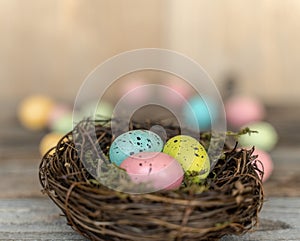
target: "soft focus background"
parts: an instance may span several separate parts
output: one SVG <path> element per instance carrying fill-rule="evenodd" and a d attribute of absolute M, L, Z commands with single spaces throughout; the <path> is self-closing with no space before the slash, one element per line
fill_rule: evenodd
<path fill-rule="evenodd" d="M 274 126 L 279 136 L 279 143 L 275 134 L 269 129 L 257 138 L 260 144 L 269 146 L 266 155 L 260 155 L 269 178 L 265 183 L 265 190 L 268 201 L 262 215 L 261 230 L 252 234 L 251 240 L 299 240 L 300 226 L 299 208 L 300 186 L 300 151 L 299 144 L 300 115 L 299 111 L 300 103 L 300 0 L 251 0 L 247 1 L 235 0 L 98 0 L 0 0 L 0 231 L 0 240 L 5 240 L 9 237 L 15 240 L 84 240 L 70 229 L 63 218 L 59 216 L 59 211 L 41 192 L 38 177 L 38 166 L 41 160 L 41 154 L 51 146 L 55 145 L 72 123 L 71 107 L 58 105 L 67 103 L 72 106 L 81 85 L 90 72 L 105 60 L 122 52 L 140 48 L 164 48 L 179 52 L 195 60 L 210 74 L 223 97 L 228 94 L 233 80 L 235 93 L 251 96 L 255 100 L 260 100 L 258 106 L 266 107 L 266 115 L 261 116 L 260 109 L 256 106 L 249 108 L 239 100 L 234 103 L 239 105 L 231 116 L 246 118 L 255 113 L 262 119 Z M 60 112 L 59 126 L 50 123 L 49 112 L 54 110 L 47 101 L 43 102 L 43 112 L 31 107 L 25 117 L 30 120 L 42 118 L 44 123 L 47 115 L 47 127 L 43 126 L 37 132 L 23 127 L 17 117 L 17 109 L 24 98 L 34 94 L 43 94 L 52 98 L 58 106 L 56 114 L 57 121 Z M 108 99 L 115 101 L 120 95 L 120 89 L 135 88 L 134 84 L 108 90 Z M 129 101 L 136 101 L 147 97 L 147 93 L 140 92 Z M 150 71 L 147 76 L 151 81 L 158 81 L 157 76 Z M 189 91 L 179 89 L 177 83 L 171 87 L 187 95 Z M 49 126 L 52 131 L 64 130 L 58 134 L 49 135 Z M 111 109 L 107 106 L 100 109 L 109 114 Z M 33 102 L 39 106 L 42 100 Z M 134 73 L 130 76 L 135 79 Z"/>
<path fill-rule="evenodd" d="M 127 50 L 147 47 L 171 49 L 182 53 L 194 59 L 205 68 L 221 89 L 228 75 L 235 75 L 238 81 L 238 92 L 255 94 L 270 104 L 284 104 L 299 103 L 300 75 L 299 63 L 300 59 L 300 2 L 296 0 L 259 0 L 247 1 L 231 0 L 227 1 L 191 0 L 184 1 L 176 0 L 129 0 L 125 1 L 119 0 L 43 0 L 0 0 L 0 91 L 1 101 L 17 101 L 29 94 L 39 92 L 48 94 L 56 98 L 73 101 L 80 86 L 86 76 L 99 64 L 108 58 Z"/>

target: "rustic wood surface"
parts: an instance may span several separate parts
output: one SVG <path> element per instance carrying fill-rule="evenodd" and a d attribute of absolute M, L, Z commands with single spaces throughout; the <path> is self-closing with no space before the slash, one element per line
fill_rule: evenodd
<path fill-rule="evenodd" d="M 0 240 L 87 240 L 75 232 L 67 225 L 65 220 L 60 211 L 50 200 L 43 198 L 29 198 L 24 199 L 4 199 L 0 200 Z M 269 199 L 264 206 L 261 216 L 260 224 L 256 231 L 239 237 L 233 236 L 223 237 L 221 241 L 228 241 L 233 240 L 237 241 L 272 240 L 300 240 L 300 224 L 299 220 L 300 212 L 300 205 L 299 198 L 274 198 Z"/>
<path fill-rule="evenodd" d="M 59 209 L 47 198 L 41 194 L 38 178 L 38 167 L 40 160 L 38 149 L 38 144 L 41 138 L 45 133 L 28 131 L 19 126 L 15 118 L 0 117 L 0 162 L 0 240 L 86 240 L 68 226 Z M 266 202 L 260 216 L 260 225 L 254 232 L 238 237 L 224 237 L 222 241 L 237 240 L 300 240 L 300 162 L 299 129 L 300 117 L 295 110 L 275 108 L 268 117 L 276 127 L 281 137 L 280 141 L 275 150 L 271 152 L 275 165 L 275 169 L 272 176 L 265 184 Z"/>

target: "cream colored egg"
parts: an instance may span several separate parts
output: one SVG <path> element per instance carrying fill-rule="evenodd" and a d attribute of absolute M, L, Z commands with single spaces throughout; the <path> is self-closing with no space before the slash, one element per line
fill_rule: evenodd
<path fill-rule="evenodd" d="M 49 133 L 43 137 L 40 143 L 39 149 L 41 156 L 45 155 L 51 148 L 56 146 L 59 141 L 63 136 L 62 134 L 53 132 L 51 133 Z M 54 149 L 53 151 L 50 153 L 54 153 Z"/>
<path fill-rule="evenodd" d="M 21 102 L 18 109 L 18 117 L 22 125 L 27 128 L 31 130 L 40 130 L 46 127 L 47 125 L 48 118 L 51 111 L 54 106 L 54 102 L 51 98 L 41 95 L 34 95 L 28 97 Z"/>

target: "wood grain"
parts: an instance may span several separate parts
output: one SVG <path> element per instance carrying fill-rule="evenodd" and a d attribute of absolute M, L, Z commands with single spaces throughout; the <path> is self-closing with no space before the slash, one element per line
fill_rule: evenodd
<path fill-rule="evenodd" d="M 0 200 L 0 240 L 87 240 L 79 235 L 66 224 L 66 219 L 62 216 L 60 211 L 50 200 L 42 198 L 33 198 L 29 199 L 14 199 Z M 237 241 L 272 240 L 300 240 L 300 198 L 270 198 L 265 205 L 261 214 L 261 220 L 260 225 L 255 232 L 244 235 L 239 237 L 235 236 L 222 237 L 222 241 L 236 240 Z"/>
<path fill-rule="evenodd" d="M 270 198 L 265 204 L 260 216 L 261 216 L 261 225 L 255 232 L 247 234 L 241 237 L 236 237 L 232 236 L 228 237 L 222 239 L 222 241 L 245 241 L 268 240 L 272 241 L 277 240 L 300 240 L 300 198 Z"/>
<path fill-rule="evenodd" d="M 65 219 L 61 217 L 58 209 L 47 199 L 9 199 L 0 201 L 0 240 L 86 240 L 73 231 L 66 223 Z"/>

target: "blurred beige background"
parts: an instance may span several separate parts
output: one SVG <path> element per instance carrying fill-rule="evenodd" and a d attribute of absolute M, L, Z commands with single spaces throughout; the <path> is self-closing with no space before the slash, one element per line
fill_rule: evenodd
<path fill-rule="evenodd" d="M 253 0 L 249 1 L 231 0 L 226 1 L 196 0 L 87 0 L 0 0 L 0 97 L 2 101 L 8 99 L 17 101 L 28 94 L 40 92 L 49 94 L 56 98 L 72 101 L 85 77 L 101 62 L 114 55 L 127 50 L 147 47 L 172 49 L 191 57 L 204 67 L 221 88 L 227 75 L 234 72 L 238 77 L 238 91 L 257 95 L 268 103 L 275 104 L 299 103 L 300 77 L 300 0 Z"/>

